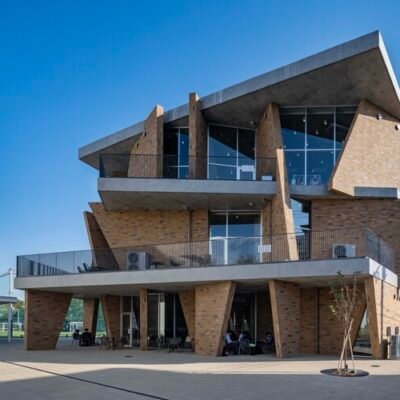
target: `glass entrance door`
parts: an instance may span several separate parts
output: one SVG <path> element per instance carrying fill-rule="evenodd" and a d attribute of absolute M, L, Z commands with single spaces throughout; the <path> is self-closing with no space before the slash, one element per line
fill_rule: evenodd
<path fill-rule="evenodd" d="M 122 337 L 123 337 L 125 341 L 125 345 L 131 347 L 132 345 L 132 319 L 130 311 L 129 313 L 123 313 L 122 318 Z"/>
<path fill-rule="evenodd" d="M 217 265 L 242 264 L 260 262 L 259 246 L 261 243 L 261 236 L 260 213 L 252 211 L 224 211 L 222 212 L 212 212 L 210 215 L 210 251 L 212 259 L 212 264 Z"/>

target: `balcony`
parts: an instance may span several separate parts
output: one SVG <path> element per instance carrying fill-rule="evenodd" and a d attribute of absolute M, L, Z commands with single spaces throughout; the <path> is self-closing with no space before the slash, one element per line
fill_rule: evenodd
<path fill-rule="evenodd" d="M 327 260 L 336 260 L 335 271 L 346 269 L 346 260 L 368 258 L 390 270 L 394 271 L 394 252 L 388 245 L 368 228 L 355 228 L 353 229 L 324 231 L 250 237 L 241 237 L 214 239 L 205 241 L 147 245 L 119 248 L 88 250 L 19 256 L 17 258 L 17 277 L 72 275 L 84 276 L 107 272 L 122 272 L 135 274 L 141 271 L 155 272 L 164 270 L 199 271 L 205 268 L 259 265 L 263 268 L 281 263 Z M 298 255 L 297 260 L 289 260 L 289 249 L 291 245 L 296 246 Z M 153 275 L 153 280 L 157 280 L 157 275 Z"/>
<path fill-rule="evenodd" d="M 100 175 L 98 183 L 98 190 L 106 209 L 111 211 L 135 208 L 158 209 L 162 208 L 169 209 L 203 208 L 226 209 L 246 209 L 250 206 L 261 210 L 266 200 L 276 194 L 275 169 L 276 160 L 272 158 L 261 158 L 251 159 L 247 157 L 204 157 L 137 154 L 101 154 L 100 159 Z"/>

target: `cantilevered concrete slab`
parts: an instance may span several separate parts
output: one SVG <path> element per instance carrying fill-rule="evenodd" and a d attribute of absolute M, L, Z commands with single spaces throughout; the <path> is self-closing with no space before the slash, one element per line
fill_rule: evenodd
<path fill-rule="evenodd" d="M 98 190 L 106 210 L 111 211 L 143 208 L 148 209 L 185 209 L 189 208 L 198 209 L 204 208 L 211 209 L 246 209 L 253 208 L 258 210 L 263 208 L 266 199 L 271 199 L 276 193 L 276 182 L 270 181 L 189 180 L 144 178 L 98 178 Z"/>
<path fill-rule="evenodd" d="M 35 289 L 71 293 L 81 296 L 97 296 L 106 294 L 131 295 L 135 293 L 142 287 L 155 290 L 170 291 L 184 290 L 199 284 L 224 281 L 234 281 L 241 285 L 246 285 L 256 287 L 261 286 L 266 287 L 266 282 L 271 279 L 276 279 L 296 282 L 304 286 L 326 286 L 329 279 L 336 277 L 339 270 L 344 275 L 352 276 L 356 272 L 360 273 L 360 277 L 374 276 L 397 287 L 397 275 L 369 258 L 350 258 L 345 259 L 310 261 L 297 261 L 274 263 L 207 267 L 177 268 L 160 270 L 103 272 L 49 276 L 24 277 L 16 278 L 15 287 L 19 289 Z"/>
<path fill-rule="evenodd" d="M 253 127 L 252 122 L 260 120 L 267 103 L 272 102 L 281 106 L 358 105 L 362 99 L 367 99 L 400 119 L 400 91 L 380 33 L 376 31 L 301 60 L 208 95 L 201 98 L 201 108 L 206 119 L 210 122 L 249 127 Z M 138 136 L 143 130 L 143 121 L 82 147 L 79 151 L 79 159 L 98 169 L 98 158 L 100 153 L 128 153 Z M 164 119 L 165 124 L 187 124 L 188 104 L 184 105 L 165 112 Z"/>

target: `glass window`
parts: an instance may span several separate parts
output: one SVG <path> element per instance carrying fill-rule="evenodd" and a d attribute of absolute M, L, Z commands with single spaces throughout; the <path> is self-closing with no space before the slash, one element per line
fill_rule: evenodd
<path fill-rule="evenodd" d="M 305 151 L 285 151 L 285 156 L 287 167 L 288 180 L 289 184 L 294 185 L 306 185 L 305 178 Z"/>
<path fill-rule="evenodd" d="M 228 237 L 252 237 L 260 235 L 260 215 L 257 213 L 238 213 L 233 212 L 228 214 Z"/>
<path fill-rule="evenodd" d="M 355 116 L 356 108 L 352 107 L 338 107 L 336 110 L 336 149 L 342 148 L 346 137 L 349 130 L 352 122 Z"/>
<path fill-rule="evenodd" d="M 220 213 L 210 213 L 209 221 L 210 225 L 210 236 L 211 238 L 218 237 L 226 237 L 226 214 L 227 213 L 224 212 Z"/>
<path fill-rule="evenodd" d="M 307 149 L 330 149 L 334 147 L 334 109 L 316 108 L 311 108 L 307 110 Z"/>
<path fill-rule="evenodd" d="M 242 129 L 231 127 L 213 125 L 209 125 L 209 133 L 208 146 L 209 150 L 208 167 L 209 179 L 236 180 L 255 180 L 255 134 L 254 130 Z"/>
<path fill-rule="evenodd" d="M 323 185 L 327 184 L 333 169 L 334 163 L 334 151 L 330 150 L 324 151 L 307 151 L 307 185 Z"/>
<path fill-rule="evenodd" d="M 187 128 L 170 128 L 165 130 L 164 137 L 164 177 L 167 178 L 187 179 L 189 174 L 189 132 Z"/>
<path fill-rule="evenodd" d="M 306 123 L 305 109 L 301 108 L 295 108 L 293 109 L 282 109 L 280 118 L 281 122 L 284 149 L 305 149 L 305 131 Z"/>
<path fill-rule="evenodd" d="M 299 185 L 325 185 L 328 181 L 339 155 L 355 114 L 357 108 L 348 106 L 344 107 L 310 107 L 305 109 L 301 108 L 281 108 L 281 117 L 282 135 L 284 144 L 289 183 Z"/>

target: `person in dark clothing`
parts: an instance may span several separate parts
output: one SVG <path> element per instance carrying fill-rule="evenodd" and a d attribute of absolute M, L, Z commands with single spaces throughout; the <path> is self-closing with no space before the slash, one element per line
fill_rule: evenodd
<path fill-rule="evenodd" d="M 90 332 L 89 332 L 87 328 L 86 328 L 84 332 L 81 334 L 80 339 L 79 345 L 82 346 L 91 346 L 92 344 L 92 336 Z"/>

